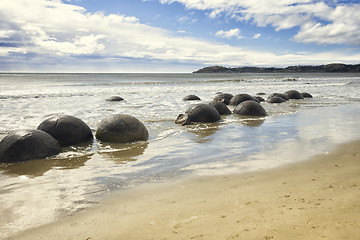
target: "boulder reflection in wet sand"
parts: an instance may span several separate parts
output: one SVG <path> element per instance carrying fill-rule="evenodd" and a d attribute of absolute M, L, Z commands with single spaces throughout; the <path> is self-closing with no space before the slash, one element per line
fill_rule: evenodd
<path fill-rule="evenodd" d="M 213 140 L 210 136 L 214 135 L 219 128 L 220 123 L 203 123 L 205 124 L 189 125 L 186 129 L 186 131 L 195 135 L 195 138 L 192 139 L 197 143 L 205 143 L 210 142 Z"/>
<path fill-rule="evenodd" d="M 100 152 L 102 156 L 104 159 L 108 159 L 113 161 L 118 164 L 125 164 L 129 162 L 135 161 L 137 160 L 139 156 L 143 155 L 145 151 L 148 146 L 148 142 L 135 142 L 137 143 L 123 144 L 111 144 L 110 143 L 112 151 L 108 151 L 104 150 Z"/>
<path fill-rule="evenodd" d="M 41 159 L 11 164 L 0 164 L 0 171 L 4 174 L 8 175 L 21 176 L 23 175 L 32 178 L 43 176 L 47 172 L 52 169 L 60 170 L 64 170 L 75 169 L 85 166 L 85 163 L 90 159 L 92 155 L 85 155 L 77 157 L 72 157 L 61 159 Z"/>
<path fill-rule="evenodd" d="M 245 126 L 252 127 L 258 127 L 265 122 L 265 118 L 263 117 L 255 117 L 251 118 L 239 116 L 240 119 L 240 123 Z"/>

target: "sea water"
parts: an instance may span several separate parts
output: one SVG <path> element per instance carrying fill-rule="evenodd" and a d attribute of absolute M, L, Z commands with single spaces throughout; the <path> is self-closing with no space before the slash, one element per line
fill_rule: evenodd
<path fill-rule="evenodd" d="M 63 114 L 76 116 L 88 124 L 94 134 L 99 123 L 108 116 L 120 113 L 132 115 L 144 123 L 149 132 L 149 141 L 126 144 L 110 144 L 94 140 L 92 144 L 63 148 L 61 153 L 51 158 L 12 164 L 0 164 L 0 238 L 19 231 L 71 215 L 99 202 L 107 193 L 149 182 L 168 181 L 187 176 L 238 173 L 276 167 L 288 163 L 304 160 L 315 154 L 325 154 L 336 145 L 359 138 L 360 100 L 360 74 L 356 73 L 245 74 L 47 74 L 1 73 L 0 78 L 0 140 L 13 131 L 21 129 L 36 129 L 41 122 L 52 116 Z M 291 100 L 281 104 L 261 103 L 269 115 L 261 118 L 241 117 L 235 115 L 223 116 L 221 121 L 217 123 L 183 126 L 175 124 L 176 117 L 194 104 L 210 102 L 220 92 L 233 94 L 244 93 L 255 95 L 260 92 L 265 93 L 264 99 L 273 92 L 284 92 L 291 89 L 311 93 L 315 98 L 300 100 Z M 187 94 L 194 94 L 200 97 L 200 101 L 182 101 Z M 111 96 L 121 96 L 126 100 L 119 102 L 105 101 Z"/>

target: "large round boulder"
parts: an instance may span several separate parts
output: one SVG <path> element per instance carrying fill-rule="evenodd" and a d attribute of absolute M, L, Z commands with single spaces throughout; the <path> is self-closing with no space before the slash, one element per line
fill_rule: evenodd
<path fill-rule="evenodd" d="M 213 101 L 208 104 L 213 107 L 218 111 L 220 115 L 230 115 L 231 113 L 231 112 L 224 102 L 217 101 Z"/>
<path fill-rule="evenodd" d="M 52 136 L 57 140 L 58 140 L 61 146 L 69 146 L 83 143 L 89 141 L 93 139 L 93 135 L 91 130 L 88 125 L 79 118 L 67 115 L 62 115 L 58 116 L 54 116 L 44 121 L 39 125 L 37 129 L 41 130 L 46 132 Z"/>
<path fill-rule="evenodd" d="M 300 92 L 296 90 L 290 90 L 288 91 L 287 91 L 283 94 L 286 96 L 290 99 L 304 99 L 304 98 Z"/>
<path fill-rule="evenodd" d="M 188 101 L 201 100 L 198 96 L 194 95 L 188 95 L 183 98 L 184 101 Z"/>
<path fill-rule="evenodd" d="M 278 97 L 282 98 L 286 101 L 290 99 L 284 94 L 280 93 L 273 93 L 269 95 L 268 98 L 269 99 L 273 97 Z"/>
<path fill-rule="evenodd" d="M 50 135 L 45 132 L 38 130 L 21 130 L 8 135 L 0 142 L 0 163 L 9 163 L 25 161 L 49 157 L 57 154 L 61 151 L 61 147 L 58 141 Z"/>
<path fill-rule="evenodd" d="M 95 137 L 100 140 L 105 142 L 120 143 L 128 143 L 138 141 L 144 141 L 148 140 L 149 135 L 147 130 L 143 123 L 136 118 L 132 116 L 124 114 L 117 114 L 106 118 L 102 120 L 97 129 Z"/>
<path fill-rule="evenodd" d="M 250 100 L 257 102 L 260 102 L 257 99 L 248 94 L 236 94 L 238 95 L 234 95 L 230 100 L 229 104 L 235 106 L 236 106 L 242 102 Z"/>
<path fill-rule="evenodd" d="M 233 96 L 232 94 L 226 93 L 219 93 L 219 94 L 215 96 L 213 100 L 215 101 L 219 101 L 225 103 L 223 104 L 229 105 L 230 100 Z"/>
<path fill-rule="evenodd" d="M 180 114 L 176 120 L 175 123 L 186 125 L 190 124 L 193 122 L 197 122 L 210 123 L 220 121 L 221 117 L 219 113 L 214 107 L 207 104 L 197 104 L 193 106 L 186 110 L 185 114 Z"/>
<path fill-rule="evenodd" d="M 267 116 L 267 112 L 266 111 L 260 104 L 260 103 L 253 101 L 249 100 L 241 103 L 235 107 L 234 112 L 236 114 L 246 116 Z"/>

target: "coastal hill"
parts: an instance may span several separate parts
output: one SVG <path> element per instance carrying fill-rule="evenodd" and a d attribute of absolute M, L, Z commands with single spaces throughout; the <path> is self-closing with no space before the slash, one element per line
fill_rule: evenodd
<path fill-rule="evenodd" d="M 309 65 L 289 66 L 284 68 L 268 67 L 241 67 L 229 68 L 221 66 L 212 66 L 203 68 L 193 72 L 194 73 L 309 73 L 338 72 L 360 72 L 360 64 L 352 65 L 337 63 L 330 64 L 322 65 L 315 66 Z"/>

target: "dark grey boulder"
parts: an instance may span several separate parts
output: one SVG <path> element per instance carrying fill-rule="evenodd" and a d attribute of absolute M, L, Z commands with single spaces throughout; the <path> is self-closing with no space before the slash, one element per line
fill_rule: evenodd
<path fill-rule="evenodd" d="M 304 92 L 300 94 L 305 98 L 313 98 L 313 97 L 310 93 Z"/>
<path fill-rule="evenodd" d="M 198 96 L 194 95 L 187 95 L 187 96 L 183 98 L 183 100 L 188 101 L 201 100 Z"/>
<path fill-rule="evenodd" d="M 122 97 L 118 96 L 112 96 L 107 99 L 105 100 L 108 101 L 123 101 L 124 99 Z"/>
<path fill-rule="evenodd" d="M 238 95 L 234 95 L 230 100 L 229 104 L 235 106 L 236 106 L 242 102 L 250 100 L 257 102 L 260 102 L 257 99 L 248 94 L 236 94 Z"/>
<path fill-rule="evenodd" d="M 288 91 L 287 91 L 283 94 L 286 96 L 290 99 L 302 99 L 304 98 L 300 92 L 296 90 L 290 90 Z"/>
<path fill-rule="evenodd" d="M 267 100 L 268 103 L 282 103 L 286 101 L 282 98 L 277 96 L 271 96 L 273 97 L 269 97 Z"/>
<path fill-rule="evenodd" d="M 213 101 L 208 104 L 213 107 L 218 111 L 220 115 L 230 115 L 231 113 L 231 112 L 224 102 L 217 101 Z"/>
<path fill-rule="evenodd" d="M 218 101 L 222 102 L 227 105 L 229 105 L 230 100 L 233 96 L 232 94 L 226 93 L 220 93 L 214 97 L 213 101 Z"/>
<path fill-rule="evenodd" d="M 265 100 L 263 97 L 259 96 L 252 96 L 256 99 L 257 99 L 258 102 L 264 102 Z"/>
<path fill-rule="evenodd" d="M 59 142 L 50 135 L 45 132 L 38 130 L 21 130 L 8 135 L 0 143 L 0 163 L 8 163 L 19 162 L 49 157 L 55 155 L 59 153 L 61 149 Z"/>
<path fill-rule="evenodd" d="M 235 107 L 234 112 L 236 114 L 246 116 L 267 116 L 267 112 L 266 111 L 260 104 L 260 103 L 253 101 L 249 100 L 241 103 Z"/>
<path fill-rule="evenodd" d="M 80 144 L 89 141 L 93 140 L 93 135 L 91 130 L 86 123 L 85 123 L 80 119 L 72 116 L 66 115 L 61 115 L 59 116 L 55 116 L 48 119 L 44 121 L 39 125 L 37 129 L 41 130 L 46 132 L 52 136 L 57 140 L 58 140 L 61 146 L 68 146 Z"/>
<path fill-rule="evenodd" d="M 185 125 L 191 124 L 193 122 L 197 122 L 210 123 L 219 121 L 221 118 L 219 112 L 213 107 L 207 104 L 197 104 L 193 106 L 186 110 L 185 114 L 180 114 L 177 118 L 175 122 L 175 123 Z"/>
<path fill-rule="evenodd" d="M 286 101 L 290 99 L 284 94 L 280 93 L 273 93 L 269 95 L 268 98 L 269 99 L 273 97 L 278 97 L 282 98 Z"/>
<path fill-rule="evenodd" d="M 117 114 L 106 118 L 102 120 L 97 129 L 95 137 L 100 140 L 105 142 L 120 143 L 128 143 L 138 141 L 144 141 L 148 140 L 149 135 L 147 130 L 143 123 L 136 118 L 132 116 L 124 114 Z"/>

